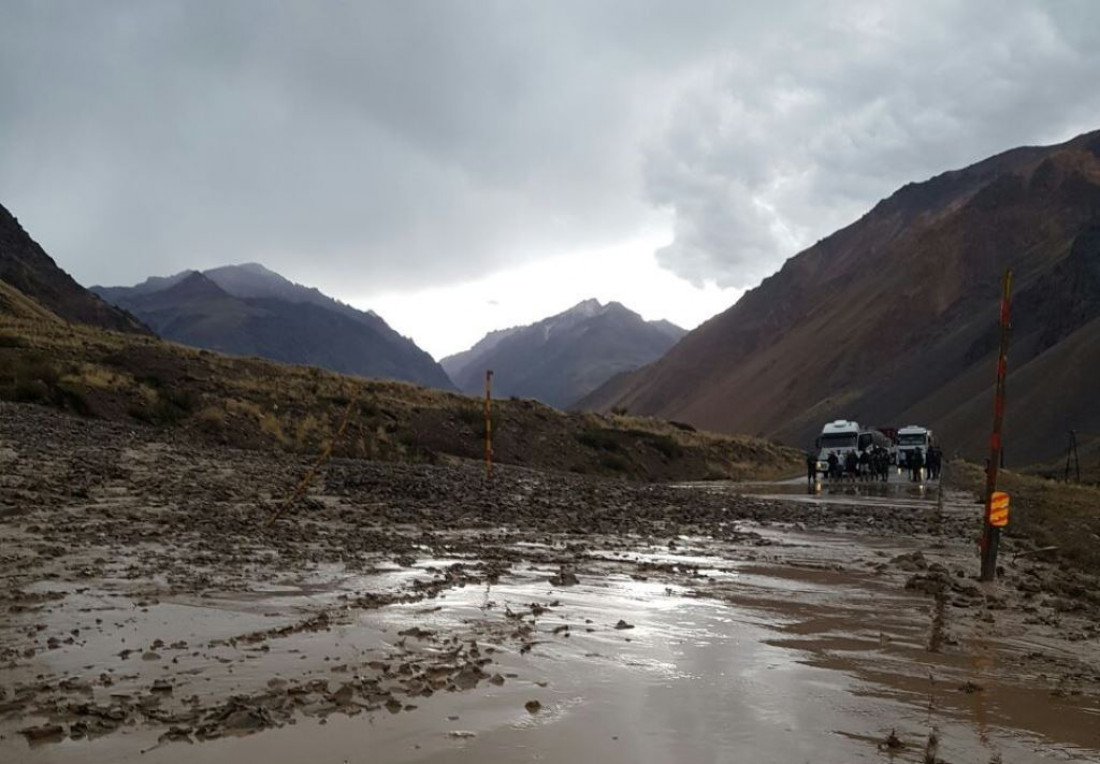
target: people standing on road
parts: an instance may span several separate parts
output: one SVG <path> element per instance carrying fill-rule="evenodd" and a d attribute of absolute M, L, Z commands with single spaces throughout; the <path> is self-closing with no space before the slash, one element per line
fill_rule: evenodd
<path fill-rule="evenodd" d="M 889 459 L 888 451 L 881 447 L 876 447 L 873 452 L 872 457 L 872 462 L 875 478 L 881 481 L 888 481 Z"/>
<path fill-rule="evenodd" d="M 927 461 L 928 477 L 932 480 L 939 480 L 941 474 L 942 460 L 942 450 L 937 446 L 933 446 L 929 448 Z"/>
<path fill-rule="evenodd" d="M 859 476 L 861 480 L 869 480 L 871 477 L 871 456 L 868 450 L 864 448 L 859 455 Z"/>
<path fill-rule="evenodd" d="M 839 459 L 835 453 L 830 453 L 827 459 L 828 465 L 828 476 L 831 481 L 839 479 L 840 475 L 840 468 Z"/>
<path fill-rule="evenodd" d="M 911 470 L 911 480 L 914 482 L 921 482 L 922 478 L 922 472 L 924 465 L 924 455 L 922 449 L 916 448 L 911 453 L 909 461 L 909 465 Z"/>
<path fill-rule="evenodd" d="M 853 481 L 856 479 L 858 472 L 858 458 L 855 451 L 848 451 L 845 460 L 845 469 L 849 480 Z"/>
<path fill-rule="evenodd" d="M 817 454 L 812 451 L 807 451 L 806 454 L 807 476 L 808 483 L 811 487 L 817 484 Z"/>

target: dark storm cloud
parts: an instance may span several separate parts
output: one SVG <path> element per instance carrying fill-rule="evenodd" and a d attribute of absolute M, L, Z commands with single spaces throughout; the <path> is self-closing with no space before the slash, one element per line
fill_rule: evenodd
<path fill-rule="evenodd" d="M 645 187 L 651 200 L 675 212 L 675 242 L 658 253 L 660 263 L 695 283 L 713 279 L 725 286 L 749 286 L 776 269 L 782 260 L 856 218 L 898 187 L 1021 144 L 1054 143 L 1100 127 L 1100 48 L 1100 3 L 967 2 L 819 3 L 819 12 L 792 18 L 786 26 L 762 28 L 753 43 L 701 64 L 683 85 L 662 138 L 647 149 Z"/>
<path fill-rule="evenodd" d="M 443 283 L 556 251 L 622 240 L 656 221 L 671 219 L 676 240 L 659 254 L 666 267 L 690 279 L 747 284 L 807 243 L 855 217 L 897 185 L 1018 143 L 1055 140 L 1100 124 L 1095 4 L 927 3 L 830 3 L 502 2 L 28 2 L 5 3 L 0 35 L 0 201 L 12 208 L 55 256 L 85 282 L 130 282 L 149 274 L 251 259 L 338 293 Z"/>

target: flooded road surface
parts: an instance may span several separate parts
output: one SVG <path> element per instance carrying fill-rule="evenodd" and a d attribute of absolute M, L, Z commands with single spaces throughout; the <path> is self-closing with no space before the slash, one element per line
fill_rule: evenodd
<path fill-rule="evenodd" d="M 811 503 L 813 513 L 775 520 L 744 518 L 721 539 L 701 535 L 592 537 L 587 543 L 548 533 L 510 540 L 496 552 L 512 559 L 506 571 L 473 583 L 449 573 L 477 560 L 472 552 L 394 564 L 381 557 L 361 571 L 334 565 L 197 595 L 142 599 L 123 577 L 72 583 L 47 580 L 28 588 L 54 605 L 12 614 L 0 644 L 14 650 L 20 634 L 72 632 L 75 640 L 4 665 L 0 688 L 42 686 L 32 703 L 0 717 L 0 761 L 11 762 L 389 762 L 971 762 L 1100 761 L 1100 659 L 1095 632 L 1067 615 L 1045 624 L 1042 607 L 1016 607 L 1016 588 L 974 582 L 973 536 L 958 531 L 977 510 L 969 497 L 896 480 L 886 485 L 862 484 L 808 488 L 802 483 L 684 486 L 682 490 Z M 94 709 L 119 703 L 141 708 L 107 734 L 51 735 L 34 742 L 18 732 L 81 700 Z M 196 708 L 233 695 L 246 698 L 211 739 L 199 740 Z M 886 522 L 863 528 L 869 510 L 898 513 L 898 533 Z M 924 531 L 903 532 L 916 514 Z M 261 715 L 255 734 L 245 711 Z"/>

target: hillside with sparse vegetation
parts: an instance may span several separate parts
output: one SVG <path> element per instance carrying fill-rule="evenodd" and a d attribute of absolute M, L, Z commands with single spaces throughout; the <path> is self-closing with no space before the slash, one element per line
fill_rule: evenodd
<path fill-rule="evenodd" d="M 9 285 L 0 283 L 0 398 L 63 408 L 78 415 L 128 421 L 137 426 L 156 427 L 223 445 L 310 453 L 319 451 L 335 434 L 347 413 L 345 433 L 332 445 L 335 455 L 402 461 L 435 461 L 452 458 L 483 459 L 485 426 L 482 400 L 404 383 L 346 376 L 311 367 L 281 364 L 256 358 L 233 357 L 177 345 L 153 337 L 118 333 L 62 320 Z M 719 436 L 658 420 L 620 415 L 566 414 L 529 399 L 493 401 L 493 454 L 497 462 L 554 470 L 648 480 L 682 480 L 760 478 L 793 474 L 799 469 L 800 455 L 795 450 L 754 438 Z"/>

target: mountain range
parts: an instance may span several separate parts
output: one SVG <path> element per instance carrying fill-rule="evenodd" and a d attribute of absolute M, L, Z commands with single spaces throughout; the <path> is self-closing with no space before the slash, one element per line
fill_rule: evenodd
<path fill-rule="evenodd" d="M 659 358 L 685 334 L 684 330 L 666 321 L 648 321 L 617 302 L 602 303 L 591 298 L 565 311 L 532 324 L 491 332 L 468 350 L 442 359 L 441 364 L 460 389 L 469 394 L 477 394 L 484 389 L 484 374 L 490 368 L 494 373 L 494 394 L 532 398 L 559 408 L 568 407 L 615 375 L 641 366 Z"/>
<path fill-rule="evenodd" d="M 253 355 L 278 361 L 318 366 L 342 373 L 401 380 L 442 389 L 454 389 L 444 370 L 411 340 L 398 334 L 376 313 L 358 310 L 327 296 L 316 289 L 299 285 L 256 263 L 215 268 L 202 272 L 189 270 L 167 277 L 153 277 L 133 287 L 91 287 L 91 291 L 111 303 L 132 313 L 162 337 L 179 343 L 235 355 Z"/>
<path fill-rule="evenodd" d="M 852 224 L 788 260 L 778 272 L 744 295 L 734 306 L 695 329 L 657 362 L 614 378 L 580 403 L 599 411 L 617 406 L 723 431 L 759 434 L 806 447 L 825 421 L 842 417 L 876 425 L 922 423 L 938 430 L 947 450 L 980 459 L 986 452 L 992 416 L 1001 281 L 1006 267 L 1015 273 L 1005 438 L 1008 463 L 1022 464 L 1055 457 L 1064 450 L 1069 429 L 1100 435 L 1100 130 L 1056 146 L 1018 148 L 924 182 L 906 185 Z"/>

